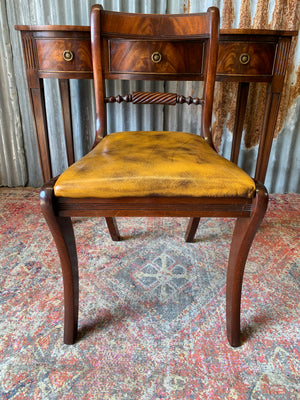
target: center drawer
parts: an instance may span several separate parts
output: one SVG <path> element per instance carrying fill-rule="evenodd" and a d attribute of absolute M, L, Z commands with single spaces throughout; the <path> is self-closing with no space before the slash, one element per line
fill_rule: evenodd
<path fill-rule="evenodd" d="M 109 40 L 107 44 L 108 58 L 108 64 L 105 69 L 110 74 L 126 73 L 127 74 L 165 74 L 170 75 L 178 73 L 199 75 L 203 73 L 203 57 L 204 45 L 203 41 L 186 41 L 185 43 L 173 41 L 151 41 L 129 40 Z"/>

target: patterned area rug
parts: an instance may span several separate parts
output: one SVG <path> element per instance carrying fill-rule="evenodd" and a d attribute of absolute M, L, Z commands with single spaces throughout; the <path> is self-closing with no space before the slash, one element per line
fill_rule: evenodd
<path fill-rule="evenodd" d="M 188 219 L 118 218 L 119 227 L 124 240 L 118 243 L 112 242 L 107 232 L 104 219 L 75 218 L 75 222 L 80 268 L 80 338 L 73 347 L 62 344 L 63 323 L 62 281 L 58 257 L 51 237 L 39 209 L 37 189 L 0 189 L 1 316 L 0 327 L 0 385 L 1 399 L 106 399 L 110 400 L 205 399 L 299 399 L 300 383 L 300 293 L 299 289 L 300 253 L 300 195 L 272 195 L 266 217 L 259 231 L 249 256 L 244 279 L 242 306 L 243 346 L 235 350 L 228 345 L 225 330 L 225 288 L 226 266 L 234 220 L 202 219 L 194 244 L 186 244 L 183 238 Z"/>

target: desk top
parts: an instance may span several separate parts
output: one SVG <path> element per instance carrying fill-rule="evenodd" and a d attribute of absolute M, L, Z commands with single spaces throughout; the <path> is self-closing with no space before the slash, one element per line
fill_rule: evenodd
<path fill-rule="evenodd" d="M 276 30 L 254 29 L 220 29 L 220 35 L 262 35 L 267 36 L 265 35 L 288 36 L 297 36 L 299 31 L 293 30 Z M 66 25 L 15 25 L 15 30 L 26 31 L 73 31 L 90 32 L 90 26 Z"/>

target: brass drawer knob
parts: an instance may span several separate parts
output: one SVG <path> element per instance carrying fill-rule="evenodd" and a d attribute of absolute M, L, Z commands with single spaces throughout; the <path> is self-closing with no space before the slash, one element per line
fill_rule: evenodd
<path fill-rule="evenodd" d="M 63 53 L 63 57 L 65 61 L 69 62 L 69 61 L 73 60 L 74 56 L 73 52 L 70 50 L 65 50 Z"/>
<path fill-rule="evenodd" d="M 162 56 L 159 52 L 155 52 L 151 55 L 151 59 L 153 63 L 158 63 L 162 60 Z"/>
<path fill-rule="evenodd" d="M 250 59 L 250 55 L 247 53 L 242 53 L 240 56 L 239 60 L 241 64 L 245 65 L 249 63 Z"/>

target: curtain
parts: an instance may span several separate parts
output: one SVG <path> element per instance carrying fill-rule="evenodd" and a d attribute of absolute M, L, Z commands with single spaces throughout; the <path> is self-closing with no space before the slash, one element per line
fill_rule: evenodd
<path fill-rule="evenodd" d="M 24 152 L 23 134 L 21 120 L 17 87 L 14 71 L 12 49 L 10 39 L 10 30 L 8 24 L 6 8 L 5 2 L 0 1 L 0 24 L 1 28 L 0 43 L 0 80 L 1 84 L 0 99 L 0 184 L 9 186 L 16 185 L 25 185 L 28 178 L 26 160 Z"/>

